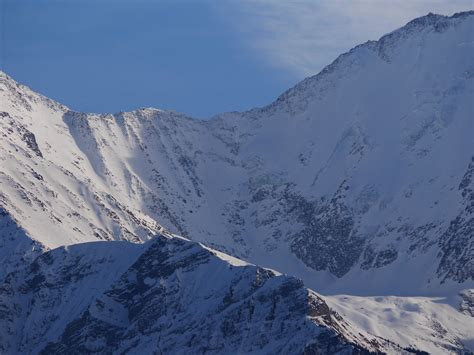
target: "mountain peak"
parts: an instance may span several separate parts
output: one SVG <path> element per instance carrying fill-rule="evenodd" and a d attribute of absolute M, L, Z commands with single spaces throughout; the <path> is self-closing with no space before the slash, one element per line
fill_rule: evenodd
<path fill-rule="evenodd" d="M 366 53 L 367 50 L 375 52 L 380 59 L 386 62 L 390 62 L 390 47 L 396 47 L 398 43 L 406 44 L 406 41 L 400 41 L 412 36 L 417 36 L 421 41 L 433 31 L 439 34 L 451 27 L 461 24 L 466 20 L 473 21 L 474 11 L 466 11 L 447 16 L 430 13 L 424 16 L 414 19 L 402 27 L 390 33 L 383 36 L 378 41 L 370 41 L 356 46 L 347 52 L 342 54 L 317 74 L 305 79 L 279 96 L 276 101 L 267 106 L 263 107 L 262 110 L 275 112 L 282 109 L 287 110 L 296 114 L 306 108 L 309 101 L 317 101 L 318 97 L 322 95 L 333 86 L 337 76 L 341 77 L 347 74 L 346 70 L 350 71 L 357 70 L 358 65 L 368 61 Z M 472 39 L 472 31 L 473 23 L 465 28 L 463 36 Z"/>

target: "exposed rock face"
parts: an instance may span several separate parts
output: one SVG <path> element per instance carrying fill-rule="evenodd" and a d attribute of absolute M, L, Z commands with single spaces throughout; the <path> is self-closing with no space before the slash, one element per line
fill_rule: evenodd
<path fill-rule="evenodd" d="M 460 309 L 461 312 L 472 317 L 474 317 L 474 292 L 473 288 L 468 290 L 463 290 L 460 294 L 461 298 Z"/>
<path fill-rule="evenodd" d="M 35 135 L 31 132 L 25 129 L 25 131 L 23 135 L 23 139 L 25 142 L 28 148 L 32 150 L 36 155 L 42 158 L 43 156 L 40 150 L 36 141 Z"/>
<path fill-rule="evenodd" d="M 461 282 L 468 280 L 473 279 L 474 275 L 474 156 L 473 156 L 467 170 L 458 186 L 464 200 L 464 207 L 456 218 L 451 221 L 449 227 L 442 236 L 440 240 L 442 255 L 441 261 L 438 270 L 438 274 L 443 276 L 444 280 L 451 279 Z"/>
<path fill-rule="evenodd" d="M 343 183 L 328 203 L 316 208 L 309 220 L 307 227 L 300 232 L 293 241 L 291 246 L 293 253 L 308 265 L 316 270 L 328 270 L 336 276 L 341 277 L 349 271 L 353 265 L 357 262 L 364 247 L 364 239 L 358 236 L 354 226 L 354 218 L 352 212 L 344 202 L 344 193 L 345 187 Z"/>

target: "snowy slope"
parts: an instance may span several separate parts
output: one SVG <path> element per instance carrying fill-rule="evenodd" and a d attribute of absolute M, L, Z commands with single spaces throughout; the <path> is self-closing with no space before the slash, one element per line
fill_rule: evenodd
<path fill-rule="evenodd" d="M 63 116 L 68 112 L 66 108 L 21 86 L 2 73 L 1 78 L 1 99 L 0 130 L 2 137 L 0 144 L 0 158 L 2 162 L 0 172 L 0 202 L 3 209 L 31 237 L 49 248 L 86 241 L 115 239 L 137 241 L 146 240 L 155 232 L 161 228 L 156 222 L 145 216 L 123 196 L 117 194 L 117 189 L 111 189 L 106 182 L 94 176 L 95 162 L 89 160 L 86 154 L 80 149 L 87 149 L 76 144 L 74 137 Z"/>
<path fill-rule="evenodd" d="M 17 83 L 5 74 L 0 73 L 0 245 L 1 279 L 23 262 L 31 262 L 42 250 L 98 240 L 144 242 L 164 228 L 245 260 L 300 277 L 307 286 L 324 294 L 378 296 L 383 298 L 349 296 L 350 312 L 340 296 L 331 297 L 334 306 L 360 327 L 402 345 L 447 351 L 471 344 L 470 319 L 457 313 L 459 291 L 474 288 L 474 30 L 474 12 L 467 12 L 448 17 L 429 14 L 374 42 L 367 42 L 344 54 L 317 75 L 304 80 L 268 106 L 241 113 L 226 113 L 203 122 L 174 112 L 150 109 L 106 115 L 77 113 Z M 403 312 L 391 312 L 387 319 L 381 314 L 367 323 L 356 308 L 365 301 L 366 317 L 376 310 L 410 304 L 419 309 L 423 332 L 415 334 L 405 327 Z M 438 344 L 432 334 L 441 334 L 438 327 L 429 322 L 431 313 L 449 316 L 434 319 L 449 331 Z M 401 335 L 379 331 L 392 322 Z"/>
<path fill-rule="evenodd" d="M 404 348 L 412 348 L 421 349 L 431 354 L 462 353 L 462 351 L 469 353 L 474 351 L 474 317 L 469 314 L 464 314 L 458 311 L 457 305 L 453 307 L 442 297 L 405 297 L 389 296 L 365 297 L 344 295 L 325 297 L 325 301 L 345 319 L 349 319 L 354 326 L 367 332 L 373 336 L 385 339 L 389 339 Z"/>

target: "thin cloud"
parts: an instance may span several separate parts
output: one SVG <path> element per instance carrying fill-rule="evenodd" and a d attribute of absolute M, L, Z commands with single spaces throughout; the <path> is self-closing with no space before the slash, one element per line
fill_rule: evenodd
<path fill-rule="evenodd" d="M 410 0 L 332 0 L 312 1 L 308 0 L 290 1 L 266 0 L 243 1 L 231 2 L 233 25 L 240 33 L 246 45 L 251 47 L 266 63 L 287 71 L 298 79 L 315 74 L 339 55 L 360 43 L 370 40 L 374 40 L 395 29 L 402 26 L 413 18 L 425 15 L 430 12 L 448 15 L 472 8 L 472 0 Z"/>

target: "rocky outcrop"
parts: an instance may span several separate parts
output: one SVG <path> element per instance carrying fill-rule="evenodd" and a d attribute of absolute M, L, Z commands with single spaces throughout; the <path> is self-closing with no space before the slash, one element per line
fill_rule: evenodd
<path fill-rule="evenodd" d="M 453 279 L 459 282 L 463 282 L 469 280 L 474 280 L 474 157 L 472 157 L 467 169 L 460 183 L 458 188 L 463 198 L 464 204 L 464 209 L 450 223 L 449 227 L 444 233 L 440 239 L 440 246 L 442 255 L 438 270 L 438 274 L 444 278 L 442 280 Z"/>

